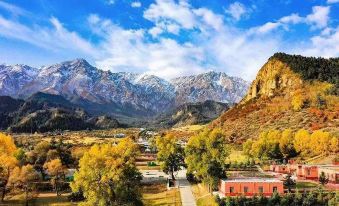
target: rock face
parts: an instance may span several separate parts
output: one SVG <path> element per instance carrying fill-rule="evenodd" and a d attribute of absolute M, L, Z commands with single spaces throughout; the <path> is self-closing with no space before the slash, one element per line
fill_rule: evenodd
<path fill-rule="evenodd" d="M 38 92 L 60 95 L 75 105 L 83 107 L 87 111 L 92 114 L 101 115 L 107 114 L 116 117 L 131 117 L 136 118 L 156 116 L 160 113 L 166 112 L 182 104 L 189 103 L 203 102 L 209 100 L 231 103 L 237 102 L 244 96 L 248 86 L 247 82 L 239 78 L 230 77 L 223 73 L 211 72 L 194 76 L 182 77 L 167 81 L 156 76 L 152 75 L 129 73 L 114 73 L 98 69 L 92 66 L 83 59 L 77 59 L 72 61 L 68 61 L 38 69 L 23 65 L 8 66 L 4 65 L 0 65 L 0 95 L 9 96 L 15 98 L 26 99 L 30 96 Z"/>
<path fill-rule="evenodd" d="M 285 93 L 290 91 L 294 91 L 302 86 L 303 82 L 301 76 L 292 71 L 288 65 L 276 59 L 272 59 L 263 66 L 258 73 L 256 79 L 252 83 L 244 100 L 247 101 L 254 98 L 263 97 L 271 97 L 278 93 Z"/>
<path fill-rule="evenodd" d="M 217 102 L 209 100 L 201 103 L 187 103 L 182 105 L 178 107 L 173 111 L 167 114 L 159 116 L 156 121 L 155 125 L 163 127 L 174 127 L 190 125 L 199 124 L 205 124 L 218 117 L 222 113 L 226 111 L 229 107 L 229 105 L 225 103 Z"/>

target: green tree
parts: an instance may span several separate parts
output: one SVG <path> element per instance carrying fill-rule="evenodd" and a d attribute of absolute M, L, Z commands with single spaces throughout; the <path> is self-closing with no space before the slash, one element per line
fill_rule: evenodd
<path fill-rule="evenodd" d="M 185 160 L 188 167 L 188 172 L 195 175 L 197 179 L 202 181 L 209 186 L 209 190 L 211 191 L 211 189 L 217 187 L 219 178 L 226 178 L 226 160 L 229 154 L 229 150 L 225 140 L 225 136 L 223 134 L 220 129 L 216 128 L 212 130 L 206 129 L 202 132 L 195 136 L 191 137 L 185 150 L 186 158 Z"/>
<path fill-rule="evenodd" d="M 184 151 L 180 144 L 177 144 L 177 139 L 171 134 L 167 134 L 166 136 L 162 137 L 158 137 L 156 140 L 156 144 L 158 152 L 157 154 L 157 158 L 161 163 L 161 167 L 164 172 L 171 175 L 172 179 L 175 180 L 174 173 L 175 172 L 180 170 L 183 165 L 184 167 Z"/>
<path fill-rule="evenodd" d="M 296 182 L 291 178 L 291 174 L 287 174 L 285 178 L 284 179 L 284 183 L 283 183 L 286 188 L 288 188 L 288 191 L 291 192 L 291 190 L 294 186 L 295 188 Z"/>
<path fill-rule="evenodd" d="M 87 199 L 80 205 L 95 205 L 99 206 L 114 205 L 122 205 L 127 204 L 140 205 L 140 201 L 141 197 L 139 188 L 140 188 L 141 175 L 135 165 L 135 160 L 139 152 L 138 146 L 129 138 L 125 138 L 119 142 L 119 144 L 115 146 L 110 144 L 99 145 L 95 145 L 90 148 L 89 151 L 85 152 L 79 163 L 79 171 L 76 172 L 74 176 L 74 182 L 71 183 L 72 192 L 77 192 L 82 191 L 84 196 Z"/>
<path fill-rule="evenodd" d="M 329 180 L 326 176 L 324 172 L 321 172 L 320 176 L 319 177 L 319 181 L 321 185 L 324 185 L 328 183 L 329 181 Z"/>

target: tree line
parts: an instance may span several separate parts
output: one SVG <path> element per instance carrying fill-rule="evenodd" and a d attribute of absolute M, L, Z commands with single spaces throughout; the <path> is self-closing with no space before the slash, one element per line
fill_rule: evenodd
<path fill-rule="evenodd" d="M 272 159 L 279 160 L 287 160 L 294 157 L 300 156 L 301 158 L 305 158 L 314 156 L 322 154 L 337 153 L 339 149 L 339 143 L 338 138 L 330 133 L 322 130 L 317 130 L 311 133 L 304 129 L 301 129 L 295 132 L 290 129 L 286 129 L 282 131 L 278 130 L 270 130 L 264 131 L 260 133 L 258 139 L 248 139 L 243 145 L 243 152 L 250 157 L 259 158 L 257 159 L 264 160 Z"/>
<path fill-rule="evenodd" d="M 262 195 L 256 196 L 251 197 L 253 198 L 247 198 L 243 196 L 237 197 L 230 197 L 222 198 L 216 197 L 216 201 L 219 206 L 263 206 L 261 205 L 274 206 L 278 205 L 281 206 L 292 206 L 290 205 L 297 206 L 336 206 L 338 200 L 336 196 L 335 192 L 326 192 L 321 189 L 318 189 L 308 193 L 303 193 L 298 191 L 295 193 L 288 193 L 284 195 L 279 195 L 278 193 L 274 193 L 271 197 L 266 197 Z"/>
<path fill-rule="evenodd" d="M 118 145 L 106 144 L 93 146 L 81 156 L 79 162 L 71 156 L 68 146 L 61 141 L 56 143 L 53 139 L 49 142 L 43 141 L 34 146 L 31 150 L 25 151 L 21 148 L 17 148 L 12 137 L 4 134 L 0 133 L 0 187 L 1 197 L 0 201 L 3 202 L 8 193 L 21 193 L 24 197 L 24 201 L 26 205 L 38 194 L 40 183 L 49 181 L 57 195 L 60 195 L 63 190 L 63 185 L 66 181 L 65 176 L 67 169 L 71 166 L 76 168 L 74 179 L 68 188 L 72 190 L 71 200 L 77 201 L 81 200 L 80 205 L 142 205 L 141 198 L 140 188 L 142 176 L 135 165 L 135 160 L 139 150 L 138 146 L 129 138 L 122 139 Z"/>

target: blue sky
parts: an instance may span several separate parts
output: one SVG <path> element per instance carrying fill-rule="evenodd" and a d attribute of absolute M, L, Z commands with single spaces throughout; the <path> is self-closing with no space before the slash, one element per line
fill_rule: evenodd
<path fill-rule="evenodd" d="M 0 0 L 0 62 L 8 64 L 26 64 L 37 67 L 56 63 L 77 58 L 85 58 L 96 67 L 114 72 L 123 71 L 154 74 L 169 79 L 177 76 L 195 74 L 211 70 L 221 71 L 250 80 L 254 78 L 258 70 L 273 53 L 278 51 L 309 56 L 339 57 L 339 0 L 209 0 L 148 0 L 144 1 L 132 0 Z"/>

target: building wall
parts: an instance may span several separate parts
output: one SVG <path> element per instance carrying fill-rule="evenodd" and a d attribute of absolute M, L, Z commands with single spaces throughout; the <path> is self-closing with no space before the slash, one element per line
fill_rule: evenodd
<path fill-rule="evenodd" d="M 332 183 L 339 184 L 339 172 L 332 168 L 319 168 L 318 177 L 320 176 L 322 172 L 324 172 L 326 177 L 329 178 L 329 182 Z"/>
<path fill-rule="evenodd" d="M 234 196 L 241 195 L 250 196 L 262 194 L 266 196 L 269 196 L 273 194 L 273 188 L 276 187 L 277 191 L 280 195 L 284 193 L 283 182 L 229 182 L 221 181 L 220 192 L 226 196 Z M 262 187 L 263 191 L 264 192 L 259 192 L 259 187 Z M 231 187 L 233 187 L 233 192 L 231 192 Z M 247 187 L 247 192 L 245 192 L 245 187 Z"/>

